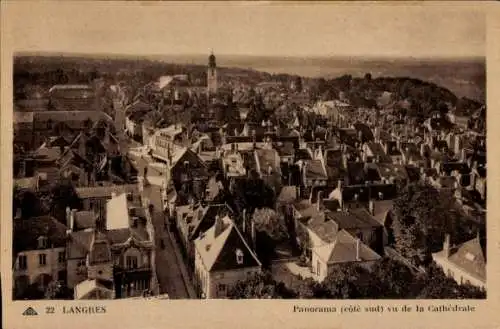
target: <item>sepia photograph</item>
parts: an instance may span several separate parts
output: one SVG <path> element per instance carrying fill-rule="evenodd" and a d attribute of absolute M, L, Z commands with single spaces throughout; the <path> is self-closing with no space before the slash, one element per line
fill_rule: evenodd
<path fill-rule="evenodd" d="M 288 20 L 274 15 L 279 7 L 243 4 L 230 8 L 225 21 L 219 21 L 224 6 L 159 6 L 154 18 L 169 17 L 165 21 L 134 17 L 126 27 L 107 30 L 74 30 L 47 47 L 17 48 L 12 55 L 12 228 L 12 300 L 213 299 L 485 299 L 487 293 L 486 214 L 487 210 L 486 99 L 486 22 L 484 13 L 470 9 L 445 14 L 420 11 L 422 23 L 400 18 L 385 23 L 373 15 L 358 23 L 360 17 L 328 10 L 331 19 L 323 19 L 321 6 L 280 8 L 290 13 Z M 316 18 L 326 24 L 305 27 Z M 75 17 L 75 26 L 84 26 L 83 19 Z M 115 5 L 102 7 L 107 14 Z M 300 24 L 290 21 L 293 13 Z"/>

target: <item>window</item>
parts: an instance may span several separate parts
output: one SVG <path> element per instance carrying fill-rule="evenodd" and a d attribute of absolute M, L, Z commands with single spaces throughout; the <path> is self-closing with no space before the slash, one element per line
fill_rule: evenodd
<path fill-rule="evenodd" d="M 64 263 L 65 261 L 65 252 L 63 251 L 64 252 L 59 252 L 58 257 L 58 262 L 60 263 Z"/>
<path fill-rule="evenodd" d="M 27 256 L 23 255 L 20 255 L 18 258 L 18 266 L 19 270 L 26 270 L 27 268 Z"/>
<path fill-rule="evenodd" d="M 37 240 L 38 240 L 38 248 L 41 249 L 45 249 L 47 246 L 47 238 L 43 236 L 39 236 Z"/>
<path fill-rule="evenodd" d="M 242 250 L 240 249 L 236 249 L 236 260 L 238 265 L 242 265 L 243 263 L 243 255 L 244 257 Z"/>
<path fill-rule="evenodd" d="M 224 295 L 226 294 L 227 286 L 228 285 L 223 284 L 219 284 L 218 287 L 218 294 L 220 295 Z"/>
<path fill-rule="evenodd" d="M 130 269 L 134 269 L 138 267 L 138 264 L 137 257 L 133 256 L 127 256 L 126 259 L 126 267 Z"/>
<path fill-rule="evenodd" d="M 46 254 L 39 254 L 39 265 L 41 266 L 45 266 L 46 264 Z"/>
<path fill-rule="evenodd" d="M 84 260 L 79 260 L 77 264 L 77 267 L 81 267 L 86 266 L 86 261 Z"/>

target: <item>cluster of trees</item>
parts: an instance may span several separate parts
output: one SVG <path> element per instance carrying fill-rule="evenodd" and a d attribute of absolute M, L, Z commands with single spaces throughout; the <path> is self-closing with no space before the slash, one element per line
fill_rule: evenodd
<path fill-rule="evenodd" d="M 237 283 L 229 292 L 229 298 L 280 298 L 325 299 L 464 299 L 468 298 L 479 299 L 487 297 L 485 291 L 470 285 L 459 285 L 452 279 L 446 276 L 440 268 L 434 266 L 430 267 L 426 273 L 414 273 L 404 265 L 391 259 L 387 258 L 374 265 L 370 270 L 354 263 L 344 264 L 336 266 L 325 280 L 319 283 L 310 278 L 305 279 L 297 278 L 288 287 L 282 282 L 275 281 L 268 271 Z"/>
<path fill-rule="evenodd" d="M 440 191 L 429 185 L 420 183 L 406 185 L 394 203 L 394 219 L 392 225 L 392 232 L 395 250 L 417 266 L 424 266 L 432 262 L 431 253 L 441 250 L 445 234 L 450 234 L 452 241 L 463 242 L 474 236 L 475 232 L 472 226 L 457 209 L 454 199 L 451 193 Z"/>
<path fill-rule="evenodd" d="M 470 112 L 479 108 L 483 105 L 478 102 L 464 97 L 460 99 L 449 90 L 432 83 L 408 77 L 381 77 L 373 79 L 371 74 L 367 73 L 363 78 L 358 78 L 347 75 L 328 80 L 321 78 L 316 80 L 311 91 L 315 99 L 329 99 L 338 98 L 342 94 L 348 99 L 353 106 L 373 108 L 377 108 L 377 98 L 385 92 L 391 92 L 393 102 L 405 100 L 411 104 L 411 108 L 405 114 L 412 117 L 416 117 L 425 119 L 434 111 L 438 111 L 446 113 L 451 107 L 455 107 L 459 113 L 465 113 L 470 115 Z"/>
<path fill-rule="evenodd" d="M 64 180 L 54 184 L 49 189 L 49 193 L 40 194 L 27 190 L 21 190 L 15 185 L 13 189 L 13 208 L 14 214 L 17 209 L 21 209 L 21 219 L 28 219 L 39 216 L 50 215 L 65 224 L 66 224 L 66 207 L 70 207 L 72 209 L 81 209 L 81 201 L 77 195 L 74 187 L 70 181 Z"/>

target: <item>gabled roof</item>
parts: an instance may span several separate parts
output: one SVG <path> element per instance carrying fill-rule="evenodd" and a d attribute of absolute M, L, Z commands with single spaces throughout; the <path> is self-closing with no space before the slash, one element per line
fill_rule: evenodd
<path fill-rule="evenodd" d="M 195 241 L 195 246 L 199 253 L 205 267 L 209 272 L 220 271 L 233 270 L 250 267 L 260 267 L 261 263 L 253 252 L 249 247 L 241 234 L 237 229 L 232 221 L 227 216 L 221 219 L 223 226 L 222 231 L 216 235 L 217 223 Z M 236 251 L 240 249 L 243 253 L 243 264 L 237 264 Z"/>
<path fill-rule="evenodd" d="M 89 263 L 92 264 L 104 263 L 112 261 L 112 256 L 109 242 L 105 234 L 94 230 L 92 236 L 89 252 Z"/>
<path fill-rule="evenodd" d="M 136 227 L 131 227 L 127 228 L 115 229 L 107 231 L 107 236 L 111 245 L 123 244 L 130 240 L 133 240 L 137 242 L 148 242 L 152 239 L 149 234 L 145 228 L 141 226 Z"/>
<path fill-rule="evenodd" d="M 406 180 L 408 179 L 407 173 L 405 168 L 403 165 L 384 163 L 378 163 L 377 165 L 379 172 L 379 173 L 382 178 L 389 179 L 392 177 L 395 179 Z"/>
<path fill-rule="evenodd" d="M 455 247 L 450 249 L 450 254 L 448 261 L 454 264 L 466 272 L 483 281 L 484 283 L 486 280 L 486 261 L 485 250 L 479 238 L 475 238 Z M 444 251 L 441 251 L 436 254 L 444 258 L 445 256 Z"/>
<path fill-rule="evenodd" d="M 369 228 L 378 227 L 382 225 L 371 216 L 367 209 L 363 208 L 358 208 L 356 209 L 352 209 L 348 211 L 342 211 L 328 212 L 326 215 L 328 219 L 333 221 L 337 224 L 339 229 L 354 229 Z"/>
<path fill-rule="evenodd" d="M 34 217 L 30 219 L 15 219 L 13 225 L 13 250 L 15 254 L 24 251 L 38 250 L 38 240 L 41 236 L 47 238 L 47 248 L 57 248 L 66 246 L 66 233 L 67 227 L 51 216 L 43 216 L 39 217 Z"/>
<path fill-rule="evenodd" d="M 327 179 L 328 177 L 325 168 L 320 160 L 311 160 L 307 162 L 306 171 L 306 177 L 309 179 Z"/>
<path fill-rule="evenodd" d="M 267 173 L 268 168 L 271 168 L 272 173 L 280 173 L 281 171 L 280 162 L 280 158 L 276 150 L 272 149 L 259 149 L 254 151 L 256 162 L 262 173 Z"/>
<path fill-rule="evenodd" d="M 344 230 L 340 230 L 336 235 L 334 240 L 330 243 L 319 247 L 314 250 L 320 258 L 329 264 L 333 264 L 351 262 L 374 261 L 382 257 L 363 243 L 355 238 Z M 357 249 L 359 246 L 359 252 Z"/>
<path fill-rule="evenodd" d="M 361 123 L 358 122 L 353 125 L 356 130 L 356 131 L 361 132 L 364 140 L 370 140 L 370 141 L 374 139 L 373 133 L 369 127 L 365 124 Z"/>
<path fill-rule="evenodd" d="M 114 289 L 113 282 L 99 279 L 88 279 L 78 283 L 75 287 L 75 299 L 80 300 L 84 299 L 88 299 L 94 291 L 99 290 L 97 291 L 102 291 L 107 294 L 112 294 Z"/>
<path fill-rule="evenodd" d="M 92 238 L 92 231 L 81 231 L 71 232 L 69 236 L 68 247 L 67 249 L 68 253 L 67 259 L 71 259 L 84 258 L 87 254 L 90 249 Z"/>
<path fill-rule="evenodd" d="M 385 222 L 387 218 L 387 214 L 389 214 L 393 209 L 394 205 L 394 201 L 392 200 L 374 200 L 373 203 L 373 216 L 377 221 L 383 225 L 385 225 Z"/>
<path fill-rule="evenodd" d="M 201 234 L 206 231 L 214 225 L 217 216 L 222 217 L 232 214 L 232 210 L 225 204 L 212 204 L 205 207 L 200 207 L 196 210 L 193 213 L 191 226 L 193 227 L 190 239 L 195 239 Z"/>

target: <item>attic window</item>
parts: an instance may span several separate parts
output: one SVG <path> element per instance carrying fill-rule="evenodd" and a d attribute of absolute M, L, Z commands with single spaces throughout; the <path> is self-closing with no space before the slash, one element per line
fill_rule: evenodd
<path fill-rule="evenodd" d="M 465 258 L 470 261 L 474 261 L 475 259 L 475 255 L 472 254 L 468 252 L 467 254 L 466 252 Z"/>
<path fill-rule="evenodd" d="M 243 251 L 240 249 L 236 249 L 236 253 L 235 251 L 236 256 L 236 260 L 238 265 L 242 265 L 243 263 Z"/>
<path fill-rule="evenodd" d="M 206 251 L 208 252 L 210 250 L 211 246 L 212 245 L 208 244 L 205 246 Z"/>
<path fill-rule="evenodd" d="M 38 247 L 39 249 L 43 249 L 47 248 L 47 244 L 48 240 L 47 237 L 43 236 L 39 236 L 37 240 L 38 240 Z"/>

